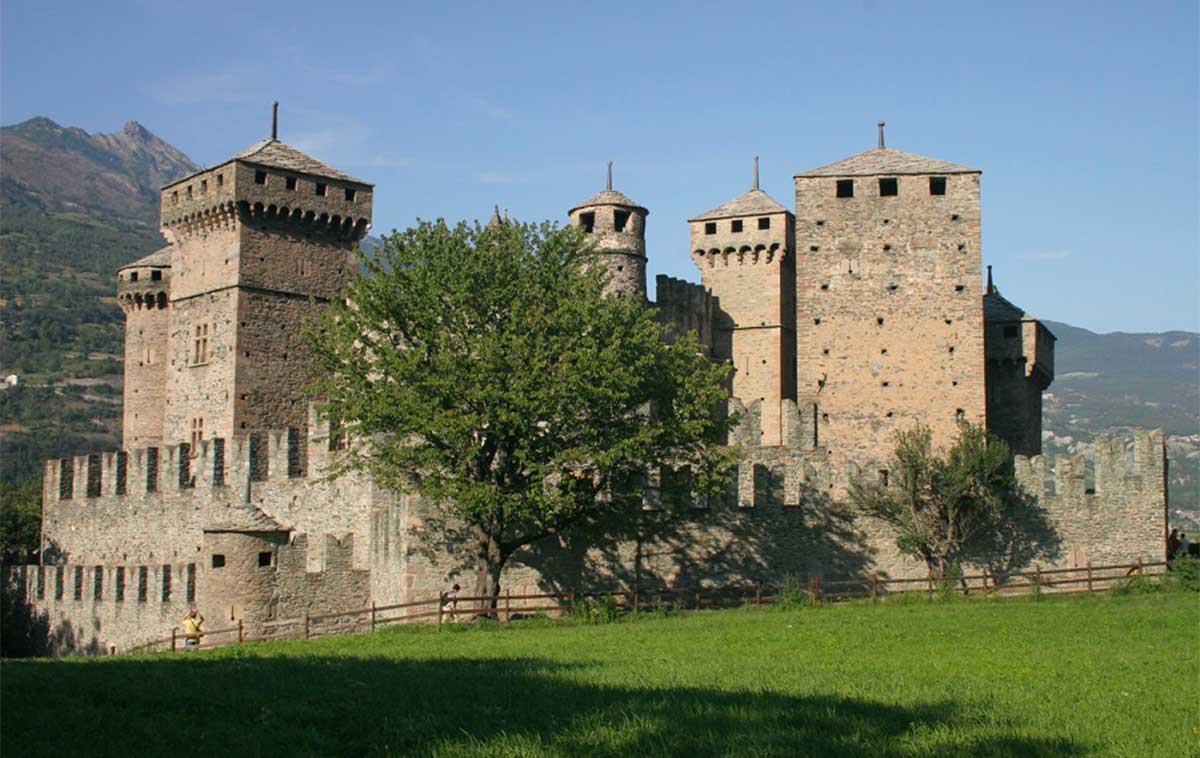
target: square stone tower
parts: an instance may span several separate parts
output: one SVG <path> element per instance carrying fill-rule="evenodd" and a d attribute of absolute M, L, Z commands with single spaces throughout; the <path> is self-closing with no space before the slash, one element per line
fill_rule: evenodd
<path fill-rule="evenodd" d="M 373 186 L 330 167 L 273 138 L 256 144 L 222 164 L 172 183 L 162 190 L 161 230 L 171 243 L 170 321 L 166 347 L 166 395 L 162 442 L 171 443 L 211 437 L 231 438 L 262 430 L 307 426 L 307 404 L 303 391 L 309 381 L 309 355 L 303 339 L 303 326 L 342 290 L 354 266 L 352 250 L 371 224 Z"/>
<path fill-rule="evenodd" d="M 881 124 L 880 147 L 827 166 L 796 175 L 796 266 L 798 391 L 804 399 L 815 398 L 813 412 L 819 442 L 861 462 L 886 458 L 894 448 L 893 433 L 922 421 L 933 429 L 936 445 L 953 440 L 958 418 L 982 424 L 985 417 L 984 358 L 981 268 L 980 171 L 971 168 L 883 147 Z"/>
<path fill-rule="evenodd" d="M 715 296 L 712 350 L 714 359 L 730 361 L 734 368 L 731 394 L 747 404 L 762 401 L 762 445 L 782 445 L 782 423 L 781 400 L 796 398 L 795 351 L 795 275 L 792 213 L 758 188 L 757 167 L 754 188 L 723 205 L 689 220 L 692 258 L 701 272 L 703 286 Z"/>

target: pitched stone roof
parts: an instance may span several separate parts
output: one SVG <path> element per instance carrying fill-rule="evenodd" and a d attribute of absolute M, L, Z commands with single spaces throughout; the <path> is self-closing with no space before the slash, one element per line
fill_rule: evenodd
<path fill-rule="evenodd" d="M 699 221 L 740 216 L 759 215 L 787 212 L 786 208 L 781 205 L 760 189 L 753 189 L 714 209 L 693 218 L 689 221 Z"/>
<path fill-rule="evenodd" d="M 999 290 L 993 289 L 993 292 L 983 295 L 983 302 L 985 322 L 1020 321 L 1030 318 L 1023 310 L 1009 301 L 1000 294 Z"/>
<path fill-rule="evenodd" d="M 290 527 L 285 527 L 257 507 L 234 506 L 230 508 L 225 518 L 216 523 L 203 527 L 202 531 L 207 532 L 286 532 L 291 531 Z"/>
<path fill-rule="evenodd" d="M 982 173 L 977 169 L 889 148 L 876 148 L 858 154 L 834 163 L 794 175 L 798 177 L 872 176 L 879 175 L 934 174 Z"/>
<path fill-rule="evenodd" d="M 118 271 L 130 268 L 150 267 L 165 268 L 170 268 L 174 250 L 174 246 L 169 245 L 140 259 L 122 266 L 117 269 Z"/>
<path fill-rule="evenodd" d="M 344 173 L 321 162 L 293 147 L 277 140 L 263 140 L 253 145 L 232 158 L 260 165 L 320 176 L 338 179 L 368 186 L 372 186 L 367 182 Z"/>
<path fill-rule="evenodd" d="M 594 195 L 570 210 L 569 213 L 584 207 L 595 206 L 612 205 L 630 208 L 640 210 L 648 215 L 648 210 L 633 201 L 622 193 L 612 190 L 605 190 Z"/>

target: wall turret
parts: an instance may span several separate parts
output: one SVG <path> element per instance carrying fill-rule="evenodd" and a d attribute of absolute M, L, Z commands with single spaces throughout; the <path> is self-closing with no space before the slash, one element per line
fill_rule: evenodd
<path fill-rule="evenodd" d="M 613 188 L 611 163 L 609 163 L 606 190 L 598 193 L 569 211 L 570 223 L 585 229 L 597 255 L 608 270 L 609 282 L 606 292 L 621 297 L 635 297 L 646 300 L 646 277 L 645 224 L 649 211 Z"/>
<path fill-rule="evenodd" d="M 125 339 L 122 444 L 127 448 L 158 446 L 163 443 L 164 419 L 166 411 L 166 394 L 169 326 L 170 322 L 170 286 L 172 250 L 169 246 L 117 270 L 117 297 L 126 319 Z"/>

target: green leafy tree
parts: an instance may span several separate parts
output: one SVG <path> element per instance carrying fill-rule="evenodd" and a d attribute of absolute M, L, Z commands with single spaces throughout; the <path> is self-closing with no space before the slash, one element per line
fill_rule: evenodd
<path fill-rule="evenodd" d="M 720 411 L 729 367 L 709 361 L 691 335 L 668 339 L 652 308 L 639 299 L 604 297 L 603 267 L 587 265 L 591 255 L 581 229 L 515 224 L 449 226 L 438 220 L 384 238 L 381 250 L 363 260 L 364 274 L 351 283 L 346 304 L 335 304 L 309 335 L 315 359 L 315 393 L 324 400 L 325 414 L 351 439 L 343 466 L 366 471 L 394 491 L 424 495 L 466 525 L 478 573 L 477 594 L 497 597 L 502 567 L 518 549 L 556 534 L 582 518 L 640 503 L 644 470 L 662 464 L 687 468 L 697 492 L 717 492 L 725 483 L 736 452 L 723 444 L 728 420 Z"/>
<path fill-rule="evenodd" d="M 0 562 L 8 564 L 18 564 L 30 561 L 39 547 L 41 523 L 41 480 L 33 479 L 20 486 L 0 481 Z"/>
<path fill-rule="evenodd" d="M 1004 520 L 1028 509 L 1028 502 L 1016 479 L 1012 456 L 1006 442 L 988 434 L 983 426 L 963 422 L 953 446 L 941 456 L 934 450 L 930 428 L 919 424 L 913 429 L 898 432 L 888 484 L 860 477 L 851 482 L 849 497 L 854 510 L 885 522 L 895 530 L 900 552 L 923 560 L 934 577 L 943 578 L 953 574 L 959 562 L 967 558 L 971 548 L 1004 531 Z"/>

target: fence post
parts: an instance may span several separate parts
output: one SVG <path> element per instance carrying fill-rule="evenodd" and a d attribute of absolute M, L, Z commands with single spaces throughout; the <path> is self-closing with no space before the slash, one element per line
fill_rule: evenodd
<path fill-rule="evenodd" d="M 988 573 L 987 568 L 985 565 L 982 570 L 982 589 L 984 594 L 987 595 L 988 583 Z"/>
<path fill-rule="evenodd" d="M 444 623 L 444 606 L 443 597 L 439 594 L 438 605 L 438 624 L 440 625 Z"/>
<path fill-rule="evenodd" d="M 929 598 L 932 599 L 934 594 L 934 579 L 932 569 L 927 569 L 928 583 L 928 588 Z"/>
<path fill-rule="evenodd" d="M 761 579 L 756 579 L 755 586 L 755 602 L 756 608 L 761 609 L 762 605 L 762 598 L 761 594 L 762 584 Z"/>
<path fill-rule="evenodd" d="M 1087 563 L 1087 589 L 1089 593 L 1093 592 L 1093 581 L 1092 566 L 1092 562 L 1089 560 Z"/>
<path fill-rule="evenodd" d="M 695 607 L 697 611 L 701 608 L 701 590 L 698 584 L 695 591 Z"/>
<path fill-rule="evenodd" d="M 306 611 L 304 615 L 304 627 L 303 638 L 308 639 L 310 635 L 310 617 L 308 612 Z"/>
<path fill-rule="evenodd" d="M 575 603 L 575 592 L 576 591 L 572 590 L 567 593 L 566 601 L 567 599 L 567 612 L 569 613 L 573 611 Z"/>
<path fill-rule="evenodd" d="M 238 619 L 238 642 L 240 643 L 244 642 L 244 638 L 243 619 Z"/>
<path fill-rule="evenodd" d="M 1035 565 L 1036 574 L 1035 575 L 1035 586 L 1034 588 L 1035 598 L 1040 598 L 1042 587 L 1042 574 L 1040 564 Z"/>
<path fill-rule="evenodd" d="M 636 621 L 639 610 L 639 591 L 636 585 L 633 594 L 633 603 L 632 607 L 634 620 Z"/>
<path fill-rule="evenodd" d="M 372 601 L 371 609 L 370 622 L 370 629 L 373 634 L 376 629 L 376 619 L 377 615 L 376 610 L 376 605 L 375 601 Z"/>
<path fill-rule="evenodd" d="M 870 575 L 870 597 L 873 602 L 877 601 L 877 593 L 878 577 L 876 572 L 872 571 Z"/>
<path fill-rule="evenodd" d="M 1137 567 L 1138 575 L 1143 577 L 1144 573 L 1143 559 L 1140 557 L 1138 558 Z"/>
<path fill-rule="evenodd" d="M 821 602 L 821 584 L 820 577 L 818 576 L 813 579 L 813 594 L 815 602 L 818 604 Z"/>
<path fill-rule="evenodd" d="M 172 653 L 176 652 L 176 647 L 177 633 L 175 628 L 172 628 L 171 634 L 171 638 L 170 642 L 171 644 L 170 649 Z"/>
<path fill-rule="evenodd" d="M 504 614 L 505 616 L 505 623 L 511 622 L 511 591 L 506 589 L 505 598 Z"/>

